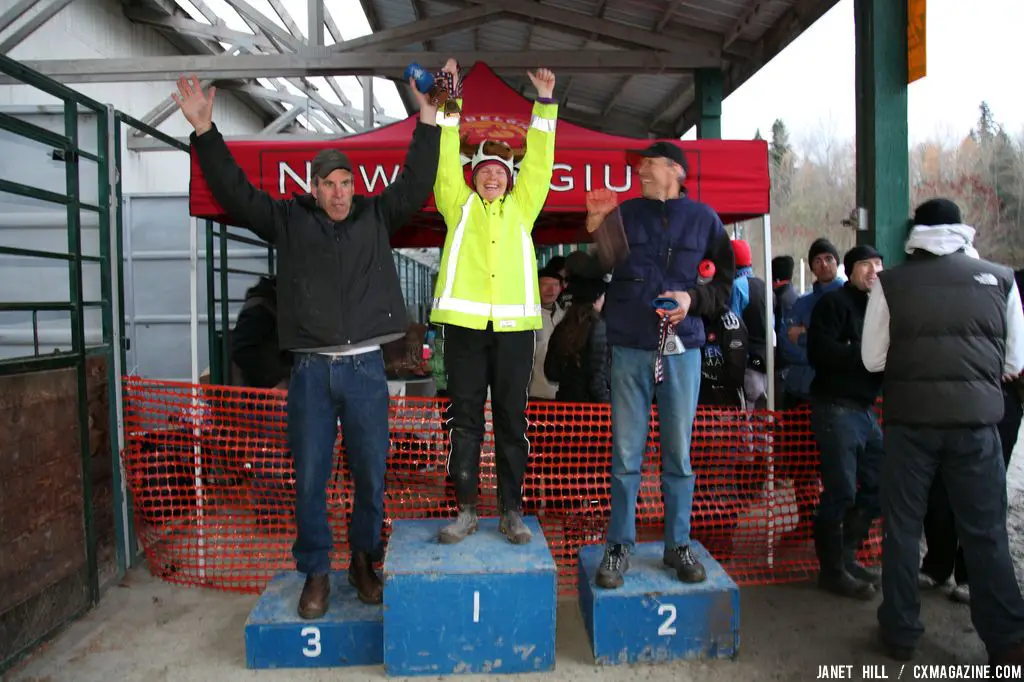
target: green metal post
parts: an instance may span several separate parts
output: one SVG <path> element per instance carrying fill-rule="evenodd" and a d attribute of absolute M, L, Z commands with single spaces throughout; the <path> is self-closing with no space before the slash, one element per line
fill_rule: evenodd
<path fill-rule="evenodd" d="M 697 125 L 697 138 L 702 139 L 721 139 L 721 117 L 723 94 L 723 72 L 719 69 L 698 69 L 695 73 L 695 88 L 696 104 L 698 108 Z"/>
<path fill-rule="evenodd" d="M 80 258 L 82 247 L 81 235 L 78 149 L 78 116 L 77 105 L 72 99 L 64 103 L 65 135 L 71 143 L 65 156 L 67 203 L 67 230 L 68 252 L 74 257 L 69 260 L 69 283 L 72 350 L 76 355 L 79 432 L 82 467 L 82 479 L 86 556 L 89 584 L 90 602 L 94 605 L 99 601 L 98 567 L 96 547 L 96 535 L 92 499 L 92 475 L 84 323 L 82 262 Z"/>
<path fill-rule="evenodd" d="M 221 314 L 220 318 L 221 338 L 221 352 L 220 356 L 221 376 L 218 382 L 222 385 L 229 385 L 231 376 L 230 363 L 230 351 L 227 336 L 227 331 L 230 325 L 229 314 L 229 275 L 227 271 L 228 263 L 228 253 L 227 226 L 219 223 L 219 242 L 220 292 Z"/>
<path fill-rule="evenodd" d="M 214 234 L 213 221 L 208 218 L 205 222 L 206 229 L 205 252 L 207 308 L 208 346 L 208 356 L 210 367 L 210 382 L 215 383 L 221 383 L 220 365 L 216 342 L 216 303 L 215 274 L 213 257 L 214 247 Z"/>
<path fill-rule="evenodd" d="M 856 153 L 858 207 L 867 211 L 867 230 L 862 226 L 857 236 L 858 243 L 874 245 L 885 257 L 887 267 L 901 262 L 905 256 L 903 249 L 910 210 L 909 201 L 909 174 L 907 34 L 908 10 L 907 3 L 890 0 L 855 0 L 854 8 L 855 16 L 857 120 Z"/>

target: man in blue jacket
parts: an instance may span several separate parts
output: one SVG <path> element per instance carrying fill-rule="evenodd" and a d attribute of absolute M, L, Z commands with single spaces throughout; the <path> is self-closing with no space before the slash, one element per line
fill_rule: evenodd
<path fill-rule="evenodd" d="M 675 569 L 679 580 L 692 583 L 705 581 L 706 571 L 690 549 L 690 517 L 695 483 L 690 460 L 690 441 L 700 388 L 701 348 L 705 344 L 704 318 L 719 315 L 728 307 L 736 266 L 729 237 L 714 210 L 687 197 L 682 186 L 689 171 L 682 149 L 665 141 L 629 155 L 635 159 L 644 197 L 625 201 L 618 209 L 629 252 L 613 269 L 604 309 L 611 356 L 611 398 L 613 454 L 610 521 L 605 552 L 595 580 L 601 588 L 621 587 L 635 540 L 635 511 L 653 398 L 657 399 L 663 468 L 662 487 L 665 509 L 664 564 Z M 616 210 L 617 196 L 606 189 L 588 195 L 587 230 L 594 233 Z M 657 298 L 671 298 L 676 306 L 661 317 L 652 302 Z M 705 259 L 715 266 L 712 276 L 701 277 L 698 270 Z"/>

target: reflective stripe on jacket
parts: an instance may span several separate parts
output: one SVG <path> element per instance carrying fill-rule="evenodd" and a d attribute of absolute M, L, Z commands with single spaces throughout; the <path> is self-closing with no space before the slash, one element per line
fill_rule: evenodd
<path fill-rule="evenodd" d="M 434 187 L 435 204 L 448 227 L 435 290 L 431 322 L 484 330 L 490 321 L 495 331 L 537 330 L 542 326 L 536 259 L 531 233 L 548 195 L 553 171 L 557 104 L 534 103 L 526 150 L 510 191 L 496 201 L 486 203 L 466 182 L 460 155 L 459 117 L 439 118 L 442 127 L 438 169 Z"/>

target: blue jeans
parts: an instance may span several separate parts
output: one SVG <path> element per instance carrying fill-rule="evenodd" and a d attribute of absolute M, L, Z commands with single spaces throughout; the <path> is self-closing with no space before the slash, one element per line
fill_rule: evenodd
<path fill-rule="evenodd" d="M 690 540 L 690 519 L 694 489 L 694 478 L 690 460 L 691 433 L 697 405 L 700 385 L 701 354 L 698 349 L 688 349 L 682 354 L 663 357 L 664 381 L 656 386 L 654 382 L 655 351 L 613 346 L 611 364 L 611 406 L 613 451 L 611 497 L 611 517 L 607 535 L 607 544 L 635 545 L 635 513 L 648 434 L 652 398 L 657 398 L 662 459 L 662 491 L 665 508 L 665 545 L 671 547 L 688 544 Z"/>
<path fill-rule="evenodd" d="M 334 468 L 334 454 L 340 419 L 345 451 L 353 481 L 354 498 L 347 538 L 352 552 L 368 552 L 373 560 L 380 560 L 383 548 L 382 531 L 385 472 L 390 443 L 389 424 L 389 396 L 382 353 L 378 350 L 356 355 L 332 357 L 318 354 L 296 354 L 288 393 L 288 438 L 296 475 L 296 519 L 298 534 L 293 549 L 297 570 L 305 574 L 323 574 L 330 570 L 330 556 L 333 540 L 327 514 L 327 484 Z"/>
<path fill-rule="evenodd" d="M 864 409 L 828 402 L 814 400 L 811 407 L 811 425 L 819 450 L 823 491 L 820 498 L 818 513 L 819 522 L 827 524 L 841 524 L 848 510 L 856 508 L 868 519 L 878 518 L 880 511 L 879 486 L 883 447 L 882 434 L 875 412 L 871 408 Z"/>

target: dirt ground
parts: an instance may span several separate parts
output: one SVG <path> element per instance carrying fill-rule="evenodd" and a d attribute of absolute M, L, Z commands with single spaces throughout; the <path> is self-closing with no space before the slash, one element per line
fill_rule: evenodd
<path fill-rule="evenodd" d="M 112 587 L 99 606 L 7 675 L 10 682 L 50 682 L 69 679 L 77 682 L 156 681 L 329 680 L 378 680 L 386 677 L 382 667 L 314 671 L 294 670 L 252 671 L 245 668 L 243 625 L 257 597 L 175 586 L 153 579 L 144 568 L 132 571 L 122 587 Z M 875 646 L 877 601 L 858 603 L 824 594 L 809 584 L 785 586 L 743 588 L 741 595 L 741 645 L 738 660 L 706 663 L 676 663 L 604 667 L 594 666 L 580 612 L 574 600 L 559 603 L 556 671 L 549 673 L 513 676 L 517 681 L 632 680 L 636 682 L 816 680 L 821 666 L 852 665 L 852 679 L 865 679 L 862 666 L 883 665 L 888 679 L 895 680 L 901 667 L 880 654 Z M 938 591 L 922 593 L 922 617 L 927 630 L 914 663 L 928 665 L 986 663 L 985 651 L 971 626 L 968 607 L 954 603 Z M 1024 574 L 1024 470 L 1019 445 L 1007 479 L 1010 493 L 1009 534 L 1019 578 Z M 909 665 L 901 679 L 923 679 Z M 496 676 L 459 676 L 469 682 Z"/>

